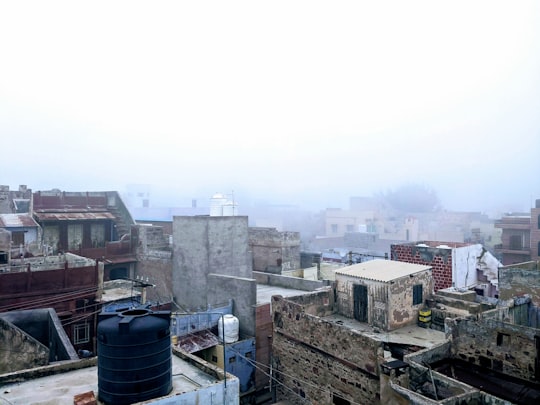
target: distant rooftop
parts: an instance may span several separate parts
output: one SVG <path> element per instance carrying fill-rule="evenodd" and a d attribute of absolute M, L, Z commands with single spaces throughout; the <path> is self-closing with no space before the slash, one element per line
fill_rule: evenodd
<path fill-rule="evenodd" d="M 377 259 L 345 267 L 336 271 L 336 275 L 343 275 L 374 280 L 377 281 L 387 282 L 423 271 L 431 269 L 431 266 L 421 265 L 397 261 Z"/>
<path fill-rule="evenodd" d="M 463 242 L 453 242 L 439 241 L 421 240 L 423 241 L 396 243 L 393 244 L 398 245 L 408 245 L 421 247 L 440 248 L 450 249 L 464 247 L 472 245 L 475 245 L 475 243 Z"/>
<path fill-rule="evenodd" d="M 24 213 L 18 214 L 0 214 L 0 227 L 12 228 L 19 227 L 37 227 L 39 226 L 35 221 L 30 214 Z"/>
<path fill-rule="evenodd" d="M 312 291 L 298 290 L 300 289 L 286 288 L 277 286 L 262 284 L 257 284 L 257 303 L 258 305 L 272 302 L 271 301 L 271 297 L 274 295 L 280 295 L 284 297 L 288 297 L 301 295 L 306 294 Z"/>

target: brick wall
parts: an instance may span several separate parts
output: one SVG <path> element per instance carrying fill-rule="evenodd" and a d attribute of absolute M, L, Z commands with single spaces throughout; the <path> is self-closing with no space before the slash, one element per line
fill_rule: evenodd
<path fill-rule="evenodd" d="M 434 291 L 451 287 L 452 285 L 452 257 L 450 249 L 430 248 L 432 247 L 420 248 L 411 244 L 402 244 L 400 245 L 391 245 L 391 256 L 392 260 L 424 265 L 432 266 L 432 275 L 434 283 Z"/>
<path fill-rule="evenodd" d="M 270 383 L 270 379 L 268 376 L 270 370 L 272 335 L 272 323 L 270 303 L 256 306 L 256 360 L 262 367 L 256 368 L 255 377 L 255 382 L 256 390 L 259 391 L 269 387 Z"/>

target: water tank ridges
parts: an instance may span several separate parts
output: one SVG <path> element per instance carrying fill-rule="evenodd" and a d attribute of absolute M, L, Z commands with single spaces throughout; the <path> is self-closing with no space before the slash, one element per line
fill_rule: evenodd
<path fill-rule="evenodd" d="M 225 340 L 225 343 L 233 343 L 239 340 L 239 320 L 234 316 L 230 314 L 226 314 L 218 320 L 218 336 L 221 341 Z"/>
<path fill-rule="evenodd" d="M 153 312 L 146 309 L 133 309 L 118 313 L 108 313 L 102 312 L 99 316 L 99 321 L 97 330 L 98 344 L 98 399 L 107 404 L 128 404 L 142 401 L 166 395 L 172 390 L 172 372 L 170 334 L 170 312 L 166 311 Z"/>

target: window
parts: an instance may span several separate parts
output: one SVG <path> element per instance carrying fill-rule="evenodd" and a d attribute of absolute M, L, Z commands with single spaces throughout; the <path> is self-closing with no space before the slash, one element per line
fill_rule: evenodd
<path fill-rule="evenodd" d="M 12 231 L 12 240 L 14 247 L 18 247 L 25 244 L 24 231 Z"/>
<path fill-rule="evenodd" d="M 540 229 L 540 215 L 539 215 L 537 220 L 538 224 L 538 229 Z"/>
<path fill-rule="evenodd" d="M 423 300 L 423 288 L 422 284 L 418 284 L 413 286 L 413 305 L 415 305 L 422 304 Z"/>
<path fill-rule="evenodd" d="M 511 335 L 499 332 L 497 334 L 497 346 L 509 346 L 510 344 L 510 336 Z"/>
<path fill-rule="evenodd" d="M 354 225 L 349 224 L 345 226 L 347 227 L 346 228 L 347 232 L 354 232 Z"/>
<path fill-rule="evenodd" d="M 331 232 L 333 233 L 337 233 L 338 231 L 338 225 L 336 224 L 331 224 Z"/>
<path fill-rule="evenodd" d="M 73 342 L 75 345 L 79 344 L 88 343 L 90 340 L 90 330 L 89 325 L 86 321 L 85 323 L 77 324 L 73 325 Z"/>
<path fill-rule="evenodd" d="M 510 248 L 510 249 L 515 250 L 521 250 L 523 246 L 522 239 L 522 235 L 511 235 L 509 240 Z"/>

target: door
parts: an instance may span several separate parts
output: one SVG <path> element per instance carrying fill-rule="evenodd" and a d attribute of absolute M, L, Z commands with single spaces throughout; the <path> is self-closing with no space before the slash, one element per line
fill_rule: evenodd
<path fill-rule="evenodd" d="M 359 284 L 354 284 L 353 287 L 354 314 L 354 319 L 355 319 L 361 322 L 368 322 L 367 312 L 368 302 L 368 293 L 367 286 Z"/>

